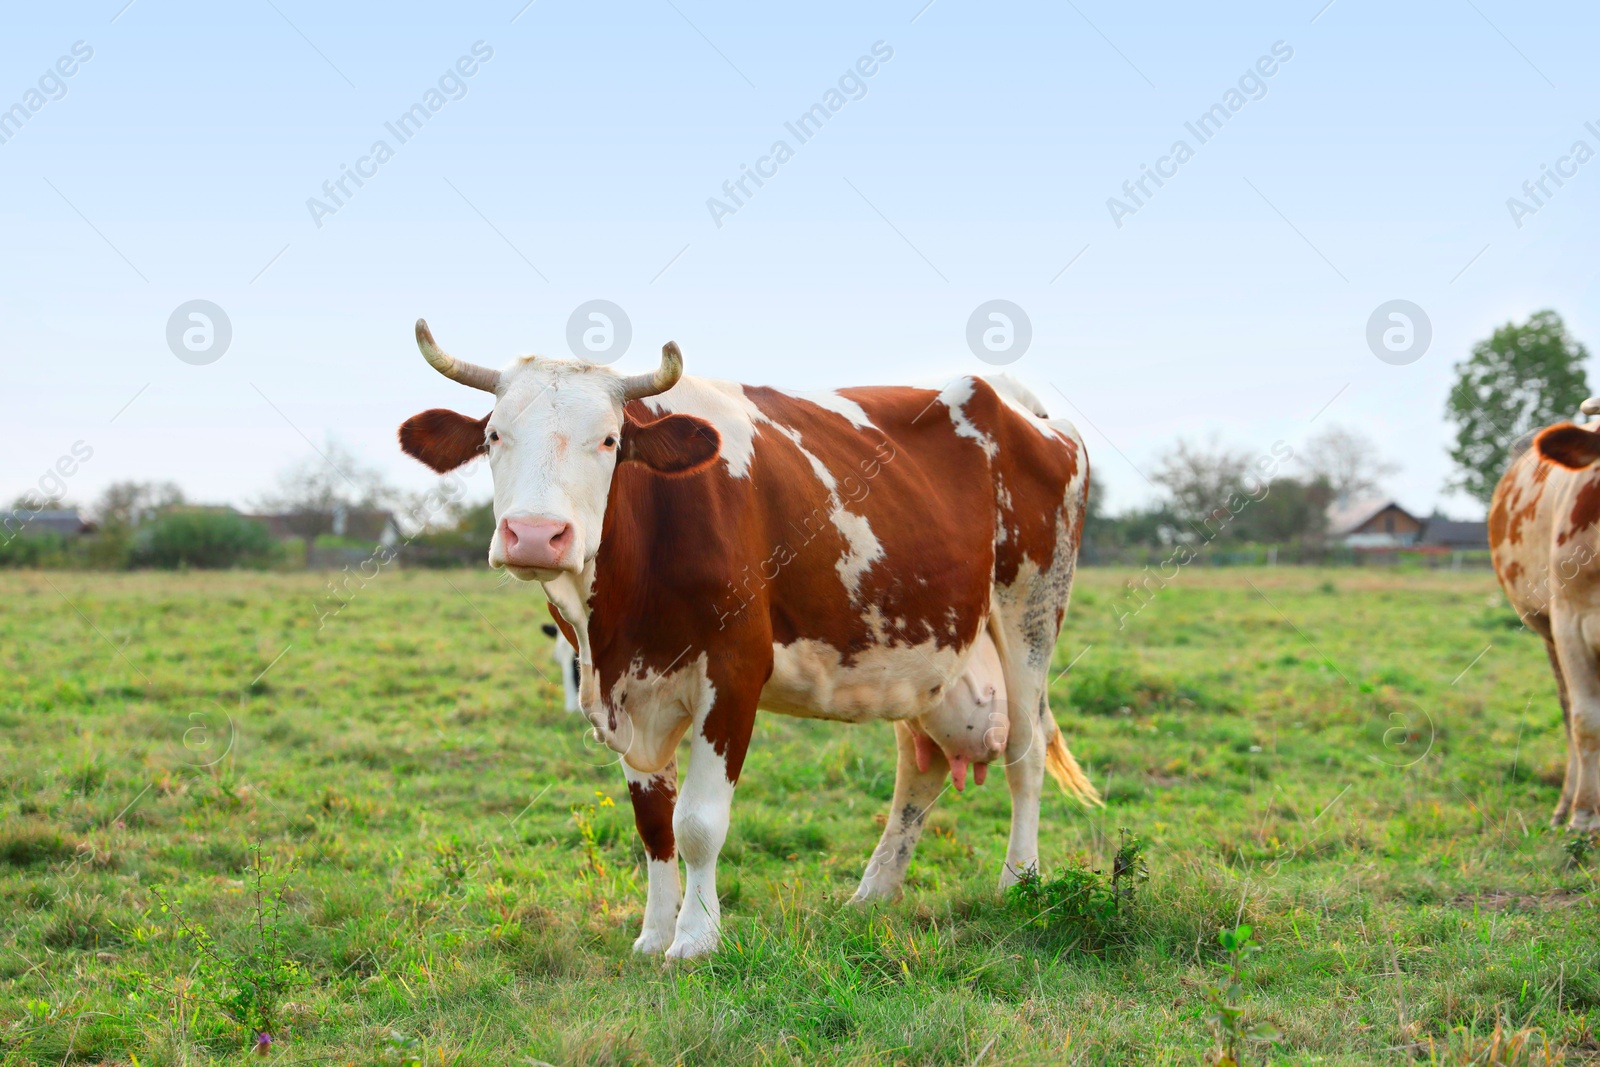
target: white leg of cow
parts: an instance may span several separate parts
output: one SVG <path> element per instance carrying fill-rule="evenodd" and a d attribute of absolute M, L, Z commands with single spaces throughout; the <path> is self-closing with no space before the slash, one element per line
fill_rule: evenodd
<path fill-rule="evenodd" d="M 1038 835 L 1046 752 L 1052 725 L 1041 718 L 1038 710 L 1042 705 L 1039 686 L 1027 683 L 1021 700 L 1014 700 L 1009 707 L 1011 726 L 1006 748 L 1006 778 L 1012 801 L 1011 825 L 1005 864 L 999 879 L 1001 889 L 1016 883 L 1024 870 L 1038 869 Z M 1008 688 L 1013 676 L 1008 672 Z M 1024 708 L 1036 709 L 1025 713 Z"/>
<path fill-rule="evenodd" d="M 645 847 L 647 861 L 648 889 L 642 932 L 633 945 L 635 952 L 660 955 L 673 941 L 681 896 L 679 872 L 672 825 L 678 774 L 675 759 L 659 772 L 646 775 L 624 766 L 638 831 Z"/>
<path fill-rule="evenodd" d="M 851 902 L 858 903 L 879 899 L 893 899 L 899 895 L 907 869 L 931 808 L 948 784 L 948 767 L 942 753 L 935 750 L 932 764 L 926 773 L 918 770 L 912 732 L 906 724 L 897 721 L 894 725 L 897 747 L 897 769 L 893 799 L 885 829 Z"/>
<path fill-rule="evenodd" d="M 1585 617 L 1575 614 L 1553 616 L 1552 627 L 1570 704 L 1570 754 L 1577 764 L 1577 781 L 1571 795 L 1570 825 L 1574 830 L 1587 831 L 1600 829 L 1600 661 L 1591 638 L 1600 637 L 1600 618 L 1585 626 Z"/>
<path fill-rule="evenodd" d="M 680 905 L 681 889 L 678 863 L 675 859 L 665 860 L 648 859 L 648 883 L 647 900 L 641 934 L 635 941 L 633 947 L 635 952 L 654 955 L 664 953 L 673 941 Z"/>
<path fill-rule="evenodd" d="M 1561 796 L 1550 823 L 1557 827 L 1565 825 L 1571 814 L 1574 794 L 1581 774 L 1578 758 L 1578 745 L 1574 735 L 1570 699 L 1557 648 L 1552 636 L 1543 636 L 1547 653 L 1557 685 L 1558 698 L 1562 711 L 1562 728 L 1567 747 L 1568 758 Z"/>
<path fill-rule="evenodd" d="M 678 914 L 675 936 L 665 955 L 669 958 L 688 958 L 713 952 L 720 938 L 720 911 L 716 882 L 716 861 L 729 829 L 734 784 L 729 780 L 726 761 L 699 730 L 694 731 L 688 766 L 672 822 L 678 850 L 684 861 L 687 874 L 683 903 Z"/>

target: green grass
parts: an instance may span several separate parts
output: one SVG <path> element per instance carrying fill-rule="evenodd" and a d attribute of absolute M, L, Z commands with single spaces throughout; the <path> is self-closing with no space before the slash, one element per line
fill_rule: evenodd
<path fill-rule="evenodd" d="M 1110 866 L 1124 826 L 1142 837 L 1150 876 L 1110 937 L 1041 919 L 995 892 L 1009 807 L 1002 777 L 939 802 L 900 903 L 861 910 L 844 905 L 866 863 L 893 785 L 891 730 L 761 717 L 722 859 L 725 946 L 713 959 L 669 967 L 631 954 L 645 896 L 642 863 L 619 771 L 561 704 L 538 592 L 479 573 L 384 573 L 318 629 L 324 579 L 300 575 L 0 574 L 0 1064 L 244 1062 L 251 1035 L 217 1008 L 228 973 L 179 928 L 204 929 L 223 960 L 260 966 L 253 848 L 283 887 L 282 941 L 289 984 L 269 1061 L 368 1064 L 676 1063 L 1200 1063 L 1212 1046 L 1210 989 L 1223 982 L 1218 930 L 1248 923 L 1258 944 L 1240 984 L 1246 1022 L 1281 1035 L 1251 1054 L 1282 1063 L 1462 1062 L 1496 1030 L 1538 1028 L 1572 1063 L 1599 1055 L 1600 957 L 1590 868 L 1547 825 L 1565 754 L 1543 649 L 1517 625 L 1488 574 L 1190 568 L 1119 631 L 1125 572 L 1083 571 L 1057 662 L 1077 664 L 1051 691 L 1070 745 L 1109 798 L 1103 813 L 1048 795 L 1041 841 L 1045 873 Z"/>

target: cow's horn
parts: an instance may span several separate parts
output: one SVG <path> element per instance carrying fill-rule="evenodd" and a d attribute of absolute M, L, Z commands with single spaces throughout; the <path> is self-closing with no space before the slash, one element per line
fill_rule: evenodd
<path fill-rule="evenodd" d="M 437 345 L 425 320 L 418 318 L 415 328 L 416 339 L 420 350 L 429 363 L 444 376 L 467 386 L 493 393 L 497 391 L 500 379 L 500 371 L 459 360 L 442 351 Z"/>
<path fill-rule="evenodd" d="M 683 374 L 683 361 L 681 352 L 676 342 L 670 341 L 663 345 L 661 364 L 653 373 L 627 376 L 623 380 L 623 397 L 625 401 L 661 394 L 674 386 Z"/>
<path fill-rule="evenodd" d="M 1580 405 L 1580 411 L 1582 414 L 1592 416 L 1600 413 L 1600 398 L 1588 398 Z"/>

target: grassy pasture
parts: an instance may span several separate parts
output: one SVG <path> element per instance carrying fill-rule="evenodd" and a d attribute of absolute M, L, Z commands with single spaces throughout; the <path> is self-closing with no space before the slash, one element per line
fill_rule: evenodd
<path fill-rule="evenodd" d="M 1126 572 L 1083 571 L 1059 651 L 1054 701 L 1071 746 L 1109 797 L 1105 812 L 1084 812 L 1054 793 L 1045 799 L 1044 866 L 1107 866 L 1123 826 L 1144 837 L 1150 871 L 1126 936 L 1093 946 L 1003 904 L 994 890 L 1009 809 L 1002 777 L 939 801 L 901 903 L 861 911 L 844 906 L 879 831 L 893 781 L 891 730 L 760 718 L 722 861 L 725 946 L 713 959 L 669 968 L 630 953 L 644 901 L 644 874 L 619 771 L 561 706 L 538 593 L 482 573 L 383 573 L 334 616 L 315 575 L 0 574 L 0 1064 L 197 1064 L 246 1061 L 250 1036 L 216 1005 L 227 984 L 184 928 L 208 931 L 220 959 L 258 952 L 285 980 L 269 1062 L 354 1064 L 1201 1063 L 1211 1045 L 1205 987 L 1218 981 L 1218 930 L 1244 919 L 1265 949 L 1245 962 L 1245 1015 L 1280 1032 L 1252 1063 L 1460 1063 L 1495 1029 L 1539 1028 L 1568 1063 L 1600 1055 L 1600 956 L 1591 871 L 1546 821 L 1558 795 L 1564 750 L 1545 656 L 1485 574 L 1190 568 L 1120 627 Z M 254 849 L 284 889 L 281 916 L 255 927 Z"/>

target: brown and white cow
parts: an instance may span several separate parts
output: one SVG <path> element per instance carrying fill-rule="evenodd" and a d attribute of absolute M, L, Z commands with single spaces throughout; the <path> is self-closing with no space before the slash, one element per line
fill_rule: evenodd
<path fill-rule="evenodd" d="M 1594 565 L 1600 551 L 1600 421 L 1581 426 L 1565 423 L 1543 429 L 1528 448 L 1515 457 L 1495 489 L 1489 513 L 1489 537 L 1495 571 L 1512 605 L 1527 626 L 1543 638 L 1557 685 L 1568 743 L 1568 760 L 1562 794 L 1551 822 L 1586 831 L 1600 828 L 1600 569 Z M 1590 399 L 1581 407 L 1585 416 L 1600 413 L 1600 401 Z"/>
<path fill-rule="evenodd" d="M 1010 379 L 961 378 L 944 389 L 860 388 L 808 396 L 682 375 L 681 355 L 670 342 L 655 373 L 628 377 L 588 363 L 525 356 L 499 371 L 464 363 L 442 352 L 421 320 L 416 339 L 429 363 L 449 378 L 495 394 L 493 411 L 477 419 L 438 408 L 415 416 L 399 429 L 402 449 L 442 473 L 487 453 L 493 477 L 496 530 L 489 548 L 489 564 L 542 584 L 555 620 L 580 657 L 580 707 L 599 738 L 619 753 L 648 859 L 649 889 L 638 950 L 685 958 L 713 950 L 720 934 L 715 869 L 758 706 L 778 713 L 848 722 L 893 721 L 900 755 L 890 819 L 853 899 L 897 895 L 927 813 L 942 790 L 948 767 L 908 725 L 939 710 L 985 635 L 998 653 L 1009 712 L 1003 747 L 1013 815 L 1002 886 L 1036 863 L 1042 779 L 1046 771 L 1086 802 L 1099 800 L 1060 737 L 1046 694 L 1051 660 L 1068 603 L 1090 477 L 1082 440 L 1068 423 L 1049 420 L 1037 400 Z M 675 750 L 687 734 L 690 760 L 680 786 Z M 688 872 L 680 892 L 679 854 Z"/>

